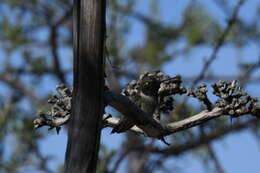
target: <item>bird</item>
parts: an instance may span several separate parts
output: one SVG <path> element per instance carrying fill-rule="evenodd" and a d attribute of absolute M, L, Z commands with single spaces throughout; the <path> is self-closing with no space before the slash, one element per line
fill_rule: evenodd
<path fill-rule="evenodd" d="M 155 75 L 148 75 L 151 73 L 146 73 L 142 75 L 141 75 L 138 81 L 136 80 L 131 81 L 127 86 L 125 90 L 123 90 L 122 94 L 126 96 L 134 103 L 143 111 L 155 119 L 159 117 L 157 111 L 159 97 L 158 95 L 158 91 L 160 87 L 160 82 L 157 80 Z M 130 118 L 123 115 L 120 119 L 118 125 L 114 127 L 111 133 L 121 133 L 126 131 L 130 129 L 134 124 L 134 123 Z"/>

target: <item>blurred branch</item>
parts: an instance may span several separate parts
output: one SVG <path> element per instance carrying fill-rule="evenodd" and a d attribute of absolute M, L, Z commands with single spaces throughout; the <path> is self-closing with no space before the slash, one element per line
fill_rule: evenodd
<path fill-rule="evenodd" d="M 50 41 L 51 51 L 53 59 L 54 69 L 55 75 L 57 76 L 61 83 L 67 84 L 66 79 L 65 81 L 65 76 L 61 68 L 60 62 L 59 58 L 60 59 L 58 55 L 58 41 L 57 43 L 58 35 L 56 26 L 51 26 L 49 41 Z"/>
<path fill-rule="evenodd" d="M 153 140 L 152 140 L 145 149 L 146 150 L 143 150 L 141 155 L 139 159 L 138 158 L 138 163 L 139 164 L 135 165 L 134 171 L 132 172 L 138 173 L 142 173 L 146 171 L 145 166 L 146 163 L 149 155 L 150 155 L 149 149 L 151 149 L 155 141 Z"/>
<path fill-rule="evenodd" d="M 50 169 L 49 169 L 47 164 L 48 164 L 49 159 L 48 157 L 44 157 L 41 153 L 38 148 L 37 148 L 35 152 L 36 157 L 40 160 L 39 167 L 39 169 L 45 172 L 46 173 L 55 173 Z"/>
<path fill-rule="evenodd" d="M 218 159 L 216 154 L 213 149 L 213 147 L 210 142 L 206 144 L 207 151 L 213 162 L 215 166 L 216 171 L 219 173 L 224 173 L 224 170 L 221 165 L 219 160 Z M 204 125 L 200 125 L 202 126 L 199 126 L 200 136 L 200 138 L 205 138 L 206 134 L 205 130 L 205 126 Z M 208 163 L 207 161 L 206 163 Z"/>
<path fill-rule="evenodd" d="M 43 68 L 38 71 L 30 69 L 20 68 L 14 69 L 12 72 L 12 74 L 19 75 L 53 75 L 55 72 L 53 68 L 49 67 L 45 67 Z M 70 73 L 71 71 L 71 69 L 67 69 L 69 70 L 63 70 L 64 73 L 67 74 L 65 73 Z"/>
<path fill-rule="evenodd" d="M 216 171 L 219 173 L 223 173 L 225 172 L 220 163 L 219 158 L 218 160 L 217 156 L 212 147 L 211 144 L 208 143 L 207 145 L 207 149 L 210 156 L 214 163 Z"/>
<path fill-rule="evenodd" d="M 124 149 L 121 153 L 119 157 L 116 161 L 113 167 L 110 172 L 112 173 L 116 173 L 120 165 L 126 157 L 131 151 L 131 147 L 128 147 Z"/>
<path fill-rule="evenodd" d="M 172 29 L 172 36 L 174 39 L 174 36 L 178 35 L 183 29 L 185 27 L 186 23 L 184 22 L 178 27 L 177 28 L 165 26 L 157 20 L 143 14 L 137 11 L 131 11 L 131 13 L 128 13 L 128 15 L 142 22 L 148 26 L 149 27 L 158 28 L 158 30 L 165 30 L 166 28 L 168 29 Z M 128 12 L 126 8 L 125 10 L 124 7 L 119 7 L 118 10 L 119 12 L 124 13 Z"/>
<path fill-rule="evenodd" d="M 59 26 L 63 24 L 68 21 L 69 21 L 69 20 L 72 16 L 73 8 L 72 4 L 68 9 L 68 10 L 64 12 L 63 16 L 58 20 L 57 21 L 54 25 L 55 26 Z"/>
<path fill-rule="evenodd" d="M 51 50 L 53 61 L 53 68 L 54 73 L 60 81 L 62 83 L 67 84 L 64 71 L 62 70 L 60 62 L 60 58 L 58 54 L 58 48 L 59 50 L 58 43 L 58 37 L 59 39 L 58 32 L 58 27 L 59 27 L 67 21 L 68 21 L 71 16 L 72 18 L 72 13 L 73 9 L 72 4 L 57 21 L 53 24 L 49 24 L 50 29 L 49 42 Z"/>
<path fill-rule="evenodd" d="M 224 14 L 230 14 L 229 7 L 227 4 L 227 1 L 221 0 L 214 0 L 215 3 Z"/>
<path fill-rule="evenodd" d="M 38 103 L 42 103 L 43 101 L 43 100 L 39 98 L 30 90 L 24 87 L 22 83 L 17 79 L 12 77 L 10 74 L 6 73 L 1 73 L 0 76 L 0 80 L 4 82 L 13 88 L 17 90 L 23 94 L 23 95 L 28 97 L 29 98 L 33 101 L 37 102 Z"/>
<path fill-rule="evenodd" d="M 238 80 L 241 84 L 242 87 L 243 85 L 243 83 L 260 83 L 260 77 L 250 77 L 246 78 L 239 76 L 234 76 L 222 75 L 224 76 L 218 75 L 208 75 L 203 78 L 203 81 L 211 82 L 220 81 L 218 80 L 223 80 L 230 81 L 234 79 L 238 79 Z M 183 77 L 183 82 L 186 83 L 191 82 L 193 81 L 195 77 L 191 76 L 186 76 L 188 77 Z M 246 81 L 243 80 L 246 79 Z"/>
<path fill-rule="evenodd" d="M 232 124 L 232 128 L 228 127 L 223 128 L 211 133 L 211 134 L 188 141 L 183 144 L 176 144 L 164 149 L 159 148 L 155 147 L 150 150 L 150 151 L 154 153 L 163 155 L 166 157 L 168 157 L 174 155 L 178 155 L 183 154 L 183 153 L 202 146 L 209 143 L 219 139 L 230 134 L 234 132 L 238 132 L 247 128 L 248 128 L 252 127 L 249 125 L 254 125 L 260 122 L 253 119 L 251 119 L 244 122 L 240 122 L 233 125 Z M 136 147 L 135 149 L 140 150 L 144 149 L 141 147 Z"/>
<path fill-rule="evenodd" d="M 240 0 L 235 7 L 233 13 L 231 17 L 228 21 L 227 27 L 225 29 L 216 42 L 216 44 L 211 55 L 208 60 L 204 63 L 203 67 L 200 73 L 197 77 L 193 82 L 192 87 L 191 85 L 192 90 L 198 82 L 204 78 L 205 74 L 212 63 L 217 57 L 217 55 L 220 49 L 223 45 L 226 39 L 226 38 L 231 30 L 237 19 L 238 14 L 241 7 L 245 1 L 246 0 Z"/>
<path fill-rule="evenodd" d="M 128 9 L 124 8 L 126 7 L 121 6 L 120 5 L 118 9 L 117 7 L 118 12 L 125 14 L 131 15 L 130 16 L 135 18 L 141 21 L 147 25 L 152 26 L 160 26 L 160 23 L 157 21 L 142 14 L 138 12 L 134 11 L 132 11 L 129 13 Z"/>
<path fill-rule="evenodd" d="M 259 68 L 260 68 L 260 57 L 259 55 L 258 62 L 251 64 L 250 63 L 250 67 L 245 71 L 243 75 L 242 75 L 238 78 L 241 82 L 241 85 L 242 87 L 251 80 L 252 81 L 254 81 L 254 79 L 250 79 L 251 74 Z M 239 65 L 242 66 L 243 66 L 243 64 Z"/>

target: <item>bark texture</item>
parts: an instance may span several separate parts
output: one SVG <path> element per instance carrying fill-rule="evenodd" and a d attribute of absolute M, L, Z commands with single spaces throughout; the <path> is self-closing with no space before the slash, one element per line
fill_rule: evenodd
<path fill-rule="evenodd" d="M 105 0 L 74 0 L 73 22 L 74 60 L 74 72 L 72 108 L 72 115 L 70 123 L 69 121 L 68 139 L 65 164 L 65 173 L 92 173 L 96 172 L 96 168 L 98 157 L 98 153 L 100 142 L 101 123 L 104 108 L 103 101 L 104 79 L 104 62 L 103 55 L 105 26 Z"/>

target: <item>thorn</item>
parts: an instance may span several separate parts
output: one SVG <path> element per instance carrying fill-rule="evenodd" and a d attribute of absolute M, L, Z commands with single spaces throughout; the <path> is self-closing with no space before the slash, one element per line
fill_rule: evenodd
<path fill-rule="evenodd" d="M 233 128 L 233 117 L 231 115 L 230 118 L 231 128 Z"/>
<path fill-rule="evenodd" d="M 167 142 L 163 136 L 160 140 L 165 144 L 168 146 L 170 146 L 170 143 Z"/>
<path fill-rule="evenodd" d="M 104 120 L 105 121 L 110 118 L 112 118 L 112 115 L 111 114 L 107 114 L 106 112 Z"/>
<path fill-rule="evenodd" d="M 116 129 L 114 128 L 113 128 L 110 133 L 111 134 L 112 134 L 116 133 Z"/>
<path fill-rule="evenodd" d="M 61 129 L 61 127 L 59 125 L 57 128 L 56 126 L 56 131 L 58 135 Z"/>

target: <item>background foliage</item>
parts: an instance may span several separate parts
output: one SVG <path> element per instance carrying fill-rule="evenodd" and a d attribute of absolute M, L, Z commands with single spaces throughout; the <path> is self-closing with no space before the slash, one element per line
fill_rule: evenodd
<path fill-rule="evenodd" d="M 135 78 L 143 71 L 160 69 L 170 75 L 179 74 L 183 75 L 185 85 L 191 87 L 202 81 L 206 83 L 212 82 L 222 79 L 238 79 L 243 86 L 255 96 L 259 96 L 260 38 L 260 0 L 247 0 L 238 8 L 238 1 L 218 0 L 212 0 L 158 1 L 108 0 L 107 21 L 106 60 L 107 82 L 111 89 L 120 90 L 126 83 Z M 53 132 L 49 132 L 45 129 L 34 131 L 32 121 L 36 116 L 37 110 L 49 110 L 46 100 L 54 90 L 57 84 L 64 83 L 70 86 L 72 82 L 72 26 L 71 21 L 72 9 L 72 0 L 1 0 L 0 5 L 0 62 L 1 66 L 0 73 L 0 172 L 44 172 L 48 173 L 62 171 L 62 160 L 57 161 L 57 157 L 64 156 L 64 153 L 55 152 L 55 147 L 66 147 L 65 139 L 55 144 L 50 142 L 49 136 L 59 139 Z M 249 117 L 233 120 L 226 118 L 220 118 L 204 125 L 168 137 L 171 147 L 164 146 L 159 142 L 130 133 L 116 136 L 108 134 L 110 129 L 104 130 L 103 139 L 100 155 L 99 172 L 129 172 L 133 173 L 142 172 L 180 172 L 184 170 L 188 172 L 193 170 L 182 167 L 183 155 L 190 155 L 192 159 L 198 160 L 206 171 L 215 172 L 225 172 L 222 161 L 218 156 L 223 154 L 217 151 L 212 142 L 226 140 L 222 138 L 231 133 L 237 133 L 243 130 L 253 136 L 250 140 L 259 140 L 259 123 Z M 182 119 L 202 110 L 201 103 L 181 96 L 176 103 L 174 112 L 164 117 L 164 121 L 173 121 Z M 218 41 L 227 27 L 236 7 L 239 13 L 232 23 L 229 33 L 225 37 L 225 42 L 220 44 L 216 56 L 211 58 Z M 67 130 L 63 128 L 62 139 Z M 247 162 L 242 165 L 246 167 Z M 118 114 L 112 111 L 113 115 Z M 110 142 L 115 138 L 114 143 Z"/>

